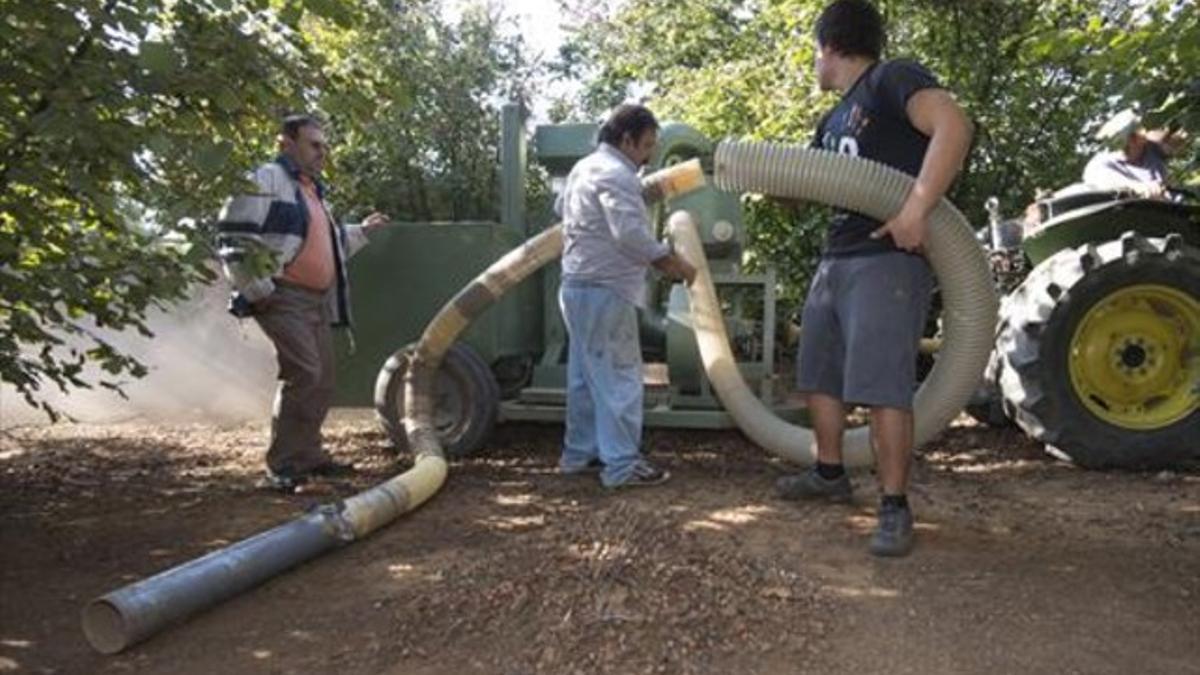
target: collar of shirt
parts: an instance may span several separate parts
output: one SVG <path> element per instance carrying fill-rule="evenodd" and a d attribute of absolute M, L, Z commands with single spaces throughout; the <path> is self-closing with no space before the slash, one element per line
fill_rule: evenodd
<path fill-rule="evenodd" d="M 601 142 L 598 147 L 599 151 L 603 152 L 617 159 L 632 172 L 636 174 L 638 171 L 638 167 L 634 165 L 633 161 L 618 148 L 607 142 Z"/>
<path fill-rule="evenodd" d="M 1147 141 L 1143 150 L 1142 156 L 1137 164 L 1141 166 L 1155 168 L 1166 164 L 1168 157 L 1163 147 L 1158 143 L 1151 141 Z"/>
<path fill-rule="evenodd" d="M 325 189 L 323 182 L 316 178 L 305 176 L 300 169 L 292 159 L 286 155 L 281 154 L 276 157 L 275 162 L 286 170 L 291 177 L 298 182 L 302 180 L 302 177 L 307 177 L 315 185 L 317 193 L 319 199 L 324 199 Z"/>

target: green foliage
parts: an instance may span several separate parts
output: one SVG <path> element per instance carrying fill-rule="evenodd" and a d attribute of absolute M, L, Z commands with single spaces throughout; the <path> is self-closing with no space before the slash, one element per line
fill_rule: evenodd
<path fill-rule="evenodd" d="M 1130 8 L 1122 5 L 1069 28 L 1053 38 L 1045 36 L 1037 44 L 1041 50 L 1070 50 L 1081 56 L 1089 86 L 1108 95 L 1108 111 L 1131 106 L 1142 112 L 1147 127 L 1185 128 L 1194 138 L 1200 129 L 1200 6 L 1193 0 L 1152 0 Z M 1200 184 L 1200 143 L 1193 142 L 1188 151 L 1175 161 L 1175 180 L 1181 183 Z"/>
<path fill-rule="evenodd" d="M 819 259 L 825 228 L 831 210 L 827 208 L 806 204 L 786 206 L 759 196 L 749 196 L 744 198 L 747 227 L 747 248 L 746 263 L 749 271 L 757 271 L 774 266 L 780 282 L 777 300 L 785 313 L 798 309 L 803 303 L 805 290 Z"/>
<path fill-rule="evenodd" d="M 333 120 L 336 165 L 333 177 L 337 202 L 351 208 L 379 208 L 398 220 L 497 220 L 499 216 L 499 104 L 528 99 L 525 89 L 536 68 L 525 59 L 523 43 L 498 15 L 478 6 L 467 9 L 456 25 L 443 21 L 436 2 L 407 2 L 403 12 L 376 11 L 370 20 L 351 32 L 318 34 L 317 43 L 325 52 L 339 54 L 331 69 L 348 79 L 371 104 L 371 115 L 360 124 L 342 122 L 355 119 L 340 91 L 325 91 L 320 104 Z"/>
<path fill-rule="evenodd" d="M 949 196 L 975 223 L 984 221 L 983 201 L 995 194 L 1009 213 L 1018 213 L 1039 189 L 1055 189 L 1078 180 L 1088 155 L 1097 149 L 1089 133 L 1113 111 L 1136 100 L 1153 113 L 1151 121 L 1170 122 L 1199 132 L 1200 25 L 1195 1 L 1164 0 L 1136 3 L 1071 0 L 879 0 L 890 31 L 887 58 L 911 57 L 927 65 L 955 94 L 977 125 L 976 139 L 966 169 Z M 593 17 L 562 51 L 558 71 L 586 78 L 588 86 L 571 107 L 560 101 L 558 113 L 590 117 L 629 97 L 643 95 L 659 116 L 686 121 L 712 137 L 737 136 L 807 143 L 818 115 L 834 103 L 832 96 L 818 92 L 812 68 L 814 53 L 813 24 L 827 0 L 698 0 L 686 3 L 630 0 L 604 17 Z M 753 200 L 749 203 L 750 263 L 775 265 L 780 271 L 783 297 L 800 298 L 824 229 L 820 212 L 806 208 L 790 213 Z"/>
<path fill-rule="evenodd" d="M 62 388 L 90 386 L 84 367 L 93 362 L 105 373 L 99 384 L 117 389 L 119 375 L 144 375 L 144 366 L 115 350 L 95 329 L 147 329 L 142 321 L 147 308 L 181 298 L 188 284 L 210 278 L 202 252 L 188 243 L 199 238 L 194 227 L 171 236 L 170 223 L 214 209 L 237 184 L 241 164 L 262 148 L 264 129 L 254 123 L 282 103 L 293 99 L 294 82 L 278 74 L 287 49 L 295 47 L 260 5 L 231 8 L 227 2 L 165 2 L 108 0 L 104 2 L 4 2 L 4 21 L 0 23 L 0 275 L 0 376 L 33 404 L 37 389 L 47 380 Z M 278 39 L 268 46 L 267 33 Z"/>

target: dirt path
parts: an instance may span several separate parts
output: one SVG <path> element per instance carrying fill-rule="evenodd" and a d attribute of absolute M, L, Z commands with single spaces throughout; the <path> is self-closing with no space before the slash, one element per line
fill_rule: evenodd
<path fill-rule="evenodd" d="M 797 506 L 772 500 L 769 486 L 782 467 L 734 433 L 653 433 L 653 455 L 676 474 L 664 487 L 611 495 L 586 478 L 561 478 L 552 471 L 560 434 L 553 426 L 499 429 L 486 455 L 455 466 L 444 492 L 407 519 L 354 546 L 312 562 L 117 657 L 92 653 L 79 628 L 79 609 L 92 597 L 283 521 L 314 501 L 255 491 L 262 426 L 125 425 L 11 429 L 0 436 L 0 673 L 463 673 L 732 673 L 1200 673 L 1200 465 L 1165 473 L 1089 473 L 1052 461 L 1014 432 L 957 426 L 925 450 L 917 466 L 913 498 L 919 521 L 919 549 L 904 561 L 875 561 L 864 552 L 875 500 L 871 475 L 857 476 L 861 496 L 854 507 Z M 331 448 L 365 468 L 362 477 L 338 487 L 343 495 L 369 486 L 395 469 L 371 423 L 345 414 L 327 426 Z"/>

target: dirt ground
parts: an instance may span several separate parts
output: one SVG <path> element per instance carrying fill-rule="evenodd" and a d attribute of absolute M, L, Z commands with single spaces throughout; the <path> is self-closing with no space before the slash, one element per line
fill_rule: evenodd
<path fill-rule="evenodd" d="M 641 673 L 1200 673 L 1200 464 L 1151 473 L 1089 473 L 1052 460 L 1014 431 L 974 427 L 964 420 L 921 451 L 912 494 L 920 542 L 911 558 L 875 561 L 865 551 L 876 494 L 871 474 L 856 475 L 860 498 L 854 506 L 799 506 L 773 500 L 769 486 L 785 467 L 733 432 L 650 432 L 651 455 L 674 473 L 664 487 L 609 494 L 589 478 L 562 478 L 553 471 L 561 431 L 556 427 L 512 426 L 499 428 L 484 455 L 454 465 L 447 486 L 423 508 L 366 540 L 322 557 L 117 656 L 99 656 L 84 642 L 78 615 L 88 599 L 289 519 L 314 503 L 314 496 L 285 497 L 256 490 L 265 426 L 119 424 L 15 427 L 0 435 L 0 673 Z M 332 487 L 343 497 L 373 484 L 398 469 L 369 417 L 343 412 L 327 425 L 329 447 L 364 470 L 358 478 Z"/>

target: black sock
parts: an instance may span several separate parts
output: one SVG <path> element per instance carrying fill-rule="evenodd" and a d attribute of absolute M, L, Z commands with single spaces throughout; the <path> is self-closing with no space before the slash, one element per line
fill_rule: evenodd
<path fill-rule="evenodd" d="M 842 477 L 845 473 L 844 467 L 841 463 L 833 464 L 824 463 L 819 460 L 816 464 L 816 471 L 819 476 L 826 480 L 835 480 Z"/>
<path fill-rule="evenodd" d="M 908 501 L 905 493 L 893 495 L 889 494 L 883 494 L 881 501 L 881 506 L 885 508 L 890 507 L 900 509 L 908 509 Z"/>

